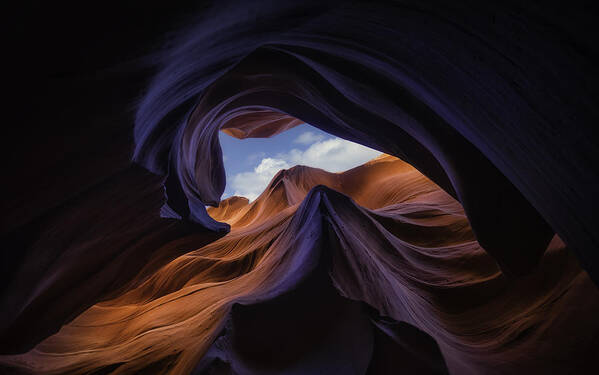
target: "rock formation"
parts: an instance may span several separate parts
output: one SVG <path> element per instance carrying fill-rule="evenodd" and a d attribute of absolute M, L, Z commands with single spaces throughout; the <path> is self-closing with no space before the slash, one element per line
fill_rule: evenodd
<path fill-rule="evenodd" d="M 4 170 L 0 278 L 0 368 L 8 373 L 314 373 L 423 373 L 477 374 L 588 373 L 599 348 L 597 321 L 599 265 L 598 198 L 599 48 L 595 42 L 597 10 L 593 4 L 576 0 L 567 3 L 438 1 L 278 1 L 258 0 L 189 4 L 98 7 L 92 13 L 78 5 L 25 4 L 9 19 L 12 34 L 6 91 L 11 98 L 3 141 Z M 304 122 L 343 138 L 383 151 L 389 155 L 338 175 L 299 166 L 279 173 L 255 203 L 236 198 L 219 202 L 226 183 L 218 131 L 240 138 L 272 136 Z"/>
<path fill-rule="evenodd" d="M 599 292 L 559 237 L 553 238 L 537 270 L 524 278 L 506 279 L 493 259 L 477 243 L 460 204 L 407 163 L 390 156 L 384 156 L 340 174 L 299 166 L 278 173 L 261 196 L 251 203 L 240 197 L 229 198 L 207 212 L 232 226 L 229 235 L 174 259 L 154 272 L 141 274 L 119 295 L 91 307 L 28 353 L 2 358 L 4 362 L 38 373 L 88 373 L 108 368 L 115 373 L 167 372 L 176 374 L 207 373 L 261 374 L 268 373 L 335 373 L 390 374 L 406 368 L 419 373 L 485 374 L 564 372 L 589 365 L 599 329 Z M 584 305 L 571 302 L 584 295 L 589 301 Z"/>

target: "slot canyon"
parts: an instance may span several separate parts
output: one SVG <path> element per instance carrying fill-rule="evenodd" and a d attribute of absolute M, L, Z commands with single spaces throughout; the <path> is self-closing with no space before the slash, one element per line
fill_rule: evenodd
<path fill-rule="evenodd" d="M 10 9 L 6 88 L 10 102 L 2 139 L 4 160 L 0 316 L 0 374 L 369 374 L 593 374 L 599 372 L 595 359 L 599 352 L 599 81 L 598 6 L 592 2 L 451 1 L 229 0 L 101 4 L 25 2 Z M 257 140 L 260 148 L 254 155 L 236 145 Z"/>

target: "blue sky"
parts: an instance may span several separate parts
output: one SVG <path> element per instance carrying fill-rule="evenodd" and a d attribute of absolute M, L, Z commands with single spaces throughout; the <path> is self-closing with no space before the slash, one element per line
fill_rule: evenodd
<path fill-rule="evenodd" d="M 252 201 L 260 194 L 279 170 L 287 169 L 296 165 L 304 165 L 321 168 L 331 172 L 340 172 L 357 166 L 381 154 L 377 151 L 339 138 L 306 124 L 303 124 L 270 138 L 251 138 L 240 140 L 221 132 L 219 133 L 227 179 L 227 183 L 223 199 L 235 195 L 245 196 Z"/>

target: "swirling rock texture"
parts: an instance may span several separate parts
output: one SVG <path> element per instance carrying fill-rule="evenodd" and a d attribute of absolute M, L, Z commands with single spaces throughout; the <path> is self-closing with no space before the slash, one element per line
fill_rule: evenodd
<path fill-rule="evenodd" d="M 36 373 L 86 373 L 103 368 L 116 373 L 154 372 L 259 374 L 264 373 L 395 373 L 400 369 L 417 373 L 467 373 L 562 372 L 586 367 L 599 327 L 599 292 L 558 237 L 553 239 L 537 271 L 524 278 L 511 280 L 503 275 L 492 258 L 477 244 L 460 204 L 408 164 L 388 155 L 346 172 L 335 174 L 303 166 L 279 172 L 256 202 L 233 196 L 208 212 L 233 226 L 229 234 L 213 243 L 176 258 L 148 276 L 142 275 L 132 282 L 135 286 L 113 299 L 96 304 L 26 354 L 3 358 L 9 363 Z M 569 302 L 584 295 L 589 299 L 585 306 Z"/>
<path fill-rule="evenodd" d="M 593 38 L 597 9 L 577 0 L 566 5 L 419 1 L 301 1 L 291 2 L 259 1 L 195 5 L 127 7 L 97 10 L 99 21 L 68 18 L 62 8 L 23 8 L 19 14 L 30 23 L 14 27 L 22 42 L 14 44 L 18 57 L 13 94 L 20 126 L 7 128 L 7 164 L 2 223 L 1 367 L 8 373 L 216 373 L 229 374 L 396 373 L 507 374 L 596 372 L 595 357 L 599 351 L 599 276 L 597 198 L 599 183 L 596 122 L 599 54 Z M 272 136 L 304 122 L 389 154 L 339 175 L 300 166 L 279 173 L 255 203 L 238 197 L 219 202 L 226 183 L 218 131 L 240 138 Z M 189 23 L 161 48 L 165 32 Z"/>

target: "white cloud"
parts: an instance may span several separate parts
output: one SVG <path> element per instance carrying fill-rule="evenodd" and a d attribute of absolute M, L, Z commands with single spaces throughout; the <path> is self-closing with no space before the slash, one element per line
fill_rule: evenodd
<path fill-rule="evenodd" d="M 290 168 L 290 165 L 284 160 L 272 158 L 263 158 L 259 165 L 255 167 L 253 171 L 239 173 L 234 176 L 233 177 L 231 185 L 235 195 L 247 197 L 251 201 L 257 198 L 268 185 L 268 184 L 275 174 L 282 169 Z"/>
<path fill-rule="evenodd" d="M 304 165 L 323 169 L 332 172 L 341 172 L 362 164 L 380 155 L 380 152 L 355 143 L 338 138 L 330 138 L 325 140 L 313 138 L 310 146 L 306 150 L 293 149 L 287 153 L 278 154 L 275 158 L 268 157 L 262 159 L 260 163 L 251 171 L 239 173 L 233 176 L 231 183 L 232 191 L 235 191 L 234 195 L 246 196 L 251 202 L 257 198 L 267 186 L 270 181 L 279 170 L 286 169 L 296 165 Z M 306 136 L 305 140 L 312 136 Z"/>
<path fill-rule="evenodd" d="M 332 172 L 341 172 L 362 164 L 380 155 L 380 152 L 355 143 L 338 138 L 331 138 L 326 140 L 314 143 L 307 149 L 303 151 L 296 149 L 292 150 L 288 153 L 277 156 L 286 161 L 291 165 L 304 165 L 323 169 Z"/>
<path fill-rule="evenodd" d="M 309 131 L 303 133 L 292 142 L 307 145 L 317 142 L 321 141 L 324 139 L 324 135 L 318 134 Z"/>

